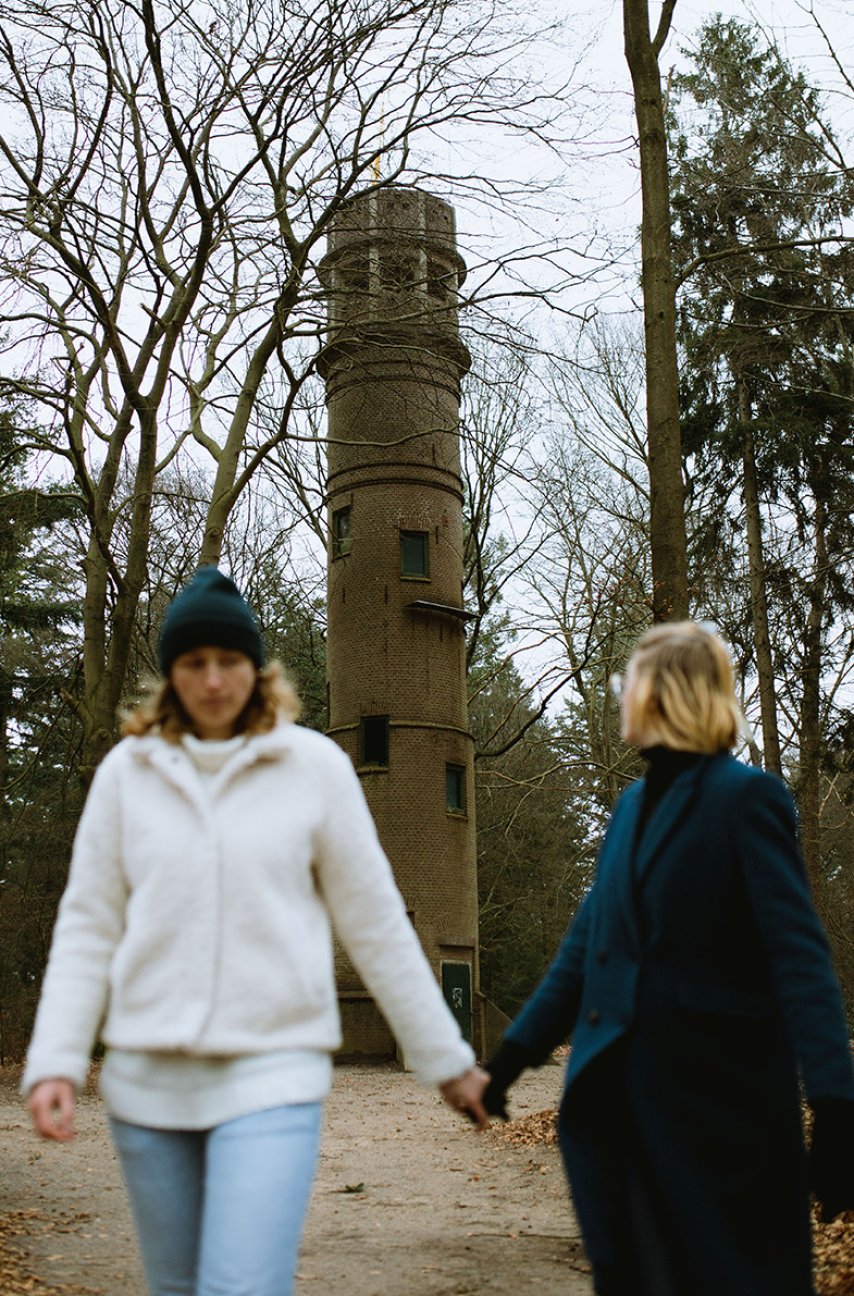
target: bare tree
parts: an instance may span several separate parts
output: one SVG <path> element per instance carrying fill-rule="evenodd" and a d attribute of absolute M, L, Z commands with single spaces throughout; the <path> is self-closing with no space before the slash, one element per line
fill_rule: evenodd
<path fill-rule="evenodd" d="M 464 0 L 318 0 L 311 3 L 217 0 L 200 7 L 187 0 L 39 0 L 0 4 L 0 95 L 7 129 L 0 139 L 0 258 L 5 284 L 0 314 L 8 335 L 6 388 L 31 398 L 41 410 L 36 446 L 73 482 L 86 513 L 84 683 L 76 702 L 87 735 L 83 772 L 90 772 L 112 741 L 114 712 L 122 691 L 139 597 L 145 585 L 152 504 L 161 472 L 184 457 L 214 466 L 202 542 L 188 535 L 186 546 L 204 562 L 217 561 L 231 510 L 252 475 L 287 438 L 323 342 L 323 296 L 315 269 L 329 224 L 352 195 L 390 184 L 430 182 L 427 145 L 463 126 L 472 135 L 503 125 L 546 140 L 561 103 L 527 70 L 528 27 L 520 6 Z M 458 186 L 500 200 L 501 184 L 460 173 Z M 125 524 L 124 553 L 116 552 L 118 516 Z"/>
<path fill-rule="evenodd" d="M 472 366 L 464 391 L 461 418 L 462 477 L 465 495 L 465 523 L 464 580 L 468 604 L 475 615 L 468 632 L 467 655 L 468 665 L 477 656 L 481 629 L 541 541 L 526 493 L 534 458 L 531 449 L 539 430 L 539 414 L 535 397 L 536 385 L 531 356 L 518 346 L 518 338 L 507 336 L 501 346 L 496 339 L 475 348 Z"/>
<path fill-rule="evenodd" d="M 647 515 L 650 508 L 648 479 L 649 465 L 644 409 L 645 393 L 645 357 L 643 339 L 637 317 L 626 319 L 603 317 L 579 333 L 573 353 L 558 357 L 552 367 L 549 386 L 554 415 L 565 436 L 578 443 L 593 458 L 628 487 L 630 496 L 642 496 Z"/>
<path fill-rule="evenodd" d="M 610 676 L 622 671 L 636 638 L 650 622 L 648 520 L 645 492 L 605 464 L 581 443 L 571 427 L 555 427 L 537 484 L 539 511 L 550 536 L 529 572 L 531 617 L 538 622 L 552 659 L 563 672 L 561 746 L 566 767 L 575 769 L 575 778 L 588 786 L 589 799 L 604 813 L 609 810 L 636 762 L 618 738 L 618 706 L 608 687 Z"/>

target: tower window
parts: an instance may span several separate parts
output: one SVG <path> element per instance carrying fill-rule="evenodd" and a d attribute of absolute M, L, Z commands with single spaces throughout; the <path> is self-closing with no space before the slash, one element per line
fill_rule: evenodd
<path fill-rule="evenodd" d="M 363 294 L 368 292 L 370 288 L 370 269 L 368 259 L 364 257 L 352 259 L 338 269 L 338 286 L 340 291 L 346 294 Z"/>
<path fill-rule="evenodd" d="M 427 292 L 429 296 L 439 301 L 447 301 L 456 288 L 454 272 L 445 268 L 442 264 L 430 258 L 427 267 Z"/>
<path fill-rule="evenodd" d="M 347 555 L 351 550 L 351 511 L 348 507 L 334 511 L 332 517 L 332 555 L 333 559 Z"/>
<path fill-rule="evenodd" d="M 424 578 L 429 577 L 429 532 L 401 530 L 400 537 L 401 572 L 403 576 Z"/>
<path fill-rule="evenodd" d="M 413 288 L 417 278 L 417 263 L 412 256 L 400 251 L 383 251 L 380 258 L 379 268 L 381 285 L 385 289 L 392 291 L 401 291 Z"/>
<path fill-rule="evenodd" d="M 466 814 L 466 771 L 464 766 L 448 763 L 445 767 L 445 784 L 446 808 L 450 813 L 461 814 Z"/>
<path fill-rule="evenodd" d="M 360 720 L 359 750 L 360 764 L 387 767 L 389 763 L 389 718 L 386 714 L 377 716 L 362 716 Z"/>

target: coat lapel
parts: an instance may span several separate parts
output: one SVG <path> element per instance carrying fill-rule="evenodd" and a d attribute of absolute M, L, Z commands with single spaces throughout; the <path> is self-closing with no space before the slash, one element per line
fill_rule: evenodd
<path fill-rule="evenodd" d="M 633 894 L 631 865 L 644 788 L 643 781 L 639 780 L 628 788 L 622 795 L 604 846 L 600 864 L 601 884 L 608 898 L 607 903 L 627 935 L 623 942 L 627 948 L 637 948 L 639 944 L 639 932 Z"/>
<path fill-rule="evenodd" d="M 632 871 L 636 887 L 642 883 L 646 874 L 656 859 L 660 858 L 667 844 L 678 831 L 692 805 L 704 774 L 708 768 L 712 757 L 699 761 L 690 768 L 678 774 L 653 811 L 639 841 L 632 839 Z M 642 792 L 637 801 L 638 812 L 641 804 Z"/>

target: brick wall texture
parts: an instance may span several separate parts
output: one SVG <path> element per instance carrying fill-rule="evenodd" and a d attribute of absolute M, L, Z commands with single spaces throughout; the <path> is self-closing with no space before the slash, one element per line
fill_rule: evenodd
<path fill-rule="evenodd" d="M 477 993 L 477 904 L 472 741 L 467 726 L 464 620 L 453 611 L 462 611 L 463 529 L 458 427 L 460 382 L 470 360 L 458 337 L 455 296 L 465 270 L 456 251 L 453 212 L 447 204 L 419 191 L 389 189 L 354 202 L 337 221 L 321 271 L 329 298 L 329 334 L 323 364 L 328 406 L 328 502 L 330 533 L 328 580 L 328 678 L 329 732 L 353 760 L 412 919 L 436 975 L 446 960 L 470 965 L 473 993 Z M 347 1053 L 391 1052 L 394 1044 L 341 950 L 337 970 Z M 360 758 L 360 724 L 363 716 L 388 716 L 388 765 L 366 764 Z M 418 533 L 427 557 L 427 574 L 408 575 L 401 571 L 401 531 Z M 446 804 L 446 765 L 463 769 L 465 810 L 453 812 Z M 349 509 L 349 545 L 332 545 L 333 514 Z"/>

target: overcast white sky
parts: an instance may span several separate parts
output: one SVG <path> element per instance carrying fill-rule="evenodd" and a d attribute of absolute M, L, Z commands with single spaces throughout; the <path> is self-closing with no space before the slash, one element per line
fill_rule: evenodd
<path fill-rule="evenodd" d="M 717 13 L 757 25 L 776 39 L 793 63 L 804 70 L 813 85 L 827 88 L 828 97 L 838 115 L 854 126 L 854 96 L 843 97 L 833 92 L 841 86 L 838 70 L 834 69 L 821 35 L 810 15 L 811 9 L 829 35 L 842 64 L 854 76 L 854 0 L 748 0 L 718 0 L 717 4 L 700 0 L 677 0 L 671 30 L 660 60 L 663 78 L 669 69 L 682 63 L 681 49 L 690 48 L 701 25 Z M 631 85 L 623 50 L 622 0 L 608 0 L 592 7 L 586 0 L 548 0 L 556 13 L 576 13 L 575 28 L 579 33 L 599 31 L 599 37 L 589 54 L 596 78 L 606 92 L 614 92 L 615 107 L 622 101 L 626 121 L 631 122 Z M 660 0 L 650 0 L 651 25 L 656 23 L 661 9 Z"/>
<path fill-rule="evenodd" d="M 576 64 L 575 81 L 594 86 L 593 101 L 599 110 L 592 131 L 579 128 L 578 139 L 568 144 L 564 158 L 568 191 L 574 206 L 556 194 L 554 211 L 537 211 L 527 224 L 547 237 L 552 229 L 567 233 L 568 244 L 580 250 L 576 262 L 567 256 L 566 263 L 581 269 L 591 230 L 598 230 L 597 249 L 608 246 L 620 256 L 613 266 L 588 284 L 568 288 L 559 300 L 567 308 L 642 319 L 639 286 L 639 235 L 640 213 L 638 164 L 631 82 L 623 51 L 622 0 L 539 0 L 535 14 L 570 15 L 567 47 L 554 46 L 547 52 L 546 73 Z M 671 33 L 661 58 L 662 77 L 684 60 L 679 50 L 690 48 L 702 23 L 718 13 L 757 25 L 774 38 L 795 66 L 803 69 L 811 85 L 824 90 L 838 133 L 854 140 L 854 94 L 843 83 L 809 14 L 812 6 L 830 36 L 842 66 L 854 77 L 854 0 L 774 0 L 717 0 L 677 0 Z M 526 324 L 544 347 L 570 348 L 576 329 L 559 312 L 524 300 L 507 308 Z M 504 226 L 484 233 L 482 209 L 457 208 L 464 254 L 471 266 L 481 248 L 492 251 L 492 240 L 514 239 L 512 204 Z M 506 168 L 520 176 L 542 165 L 542 154 L 522 140 L 506 140 Z M 505 514 L 508 533 L 515 531 L 517 517 L 530 518 L 523 505 L 515 501 Z M 541 271 L 533 260 L 521 270 L 536 284 Z M 657 22 L 661 0 L 650 0 L 651 21 Z"/>
<path fill-rule="evenodd" d="M 552 228 L 582 253 L 592 251 L 587 241 L 595 229 L 598 236 L 597 251 L 607 242 L 613 249 L 623 246 L 625 257 L 611 276 L 614 309 L 626 309 L 625 284 L 637 281 L 637 233 L 640 219 L 638 163 L 630 77 L 623 52 L 622 0 L 538 0 L 536 16 L 569 17 L 565 46 L 556 43 L 545 51 L 545 76 L 573 73 L 573 82 L 593 87 L 586 103 L 594 105 L 595 120 L 578 116 L 577 138 L 566 146 L 563 199 L 556 193 L 552 211 L 546 198 L 541 212 L 532 197 L 529 227 L 546 238 Z M 854 0 L 717 0 L 677 0 L 670 34 L 661 58 L 662 77 L 684 61 L 681 51 L 690 48 L 702 23 L 717 13 L 756 24 L 774 37 L 793 63 L 804 70 L 812 86 L 823 88 L 839 134 L 854 136 L 854 93 L 843 85 L 809 11 L 813 10 L 831 38 L 842 65 L 854 73 Z M 479 255 L 488 256 L 498 242 L 521 239 L 518 224 L 511 234 L 504 222 L 514 223 L 511 211 L 496 217 L 494 230 L 485 229 L 483 208 L 467 212 L 464 203 L 458 209 L 462 249 L 475 274 Z M 508 176 L 540 175 L 555 160 L 518 138 L 504 140 L 502 163 Z M 657 23 L 661 0 L 650 0 L 651 24 Z M 564 262 L 581 274 L 585 268 L 584 257 Z M 602 309 L 601 280 L 589 295 Z M 585 304 L 585 289 L 570 292 L 573 303 Z M 525 213 L 516 211 L 517 220 L 524 221 Z M 540 274 L 532 262 L 530 275 Z"/>
<path fill-rule="evenodd" d="M 774 32 L 794 60 L 818 67 L 825 61 L 820 37 L 810 16 L 811 8 L 832 36 L 841 53 L 847 51 L 849 68 L 854 47 L 854 3 L 850 0 L 790 0 L 720 0 L 710 3 L 705 0 L 677 0 L 670 35 L 662 59 L 663 68 L 678 58 L 677 47 L 690 43 L 690 38 L 705 20 L 717 13 L 747 22 L 756 22 L 766 29 Z M 603 4 L 592 5 L 586 0 L 555 0 L 554 11 L 577 15 L 577 31 L 592 30 L 601 25 L 603 29 L 603 62 L 622 59 L 622 0 L 605 0 Z M 656 24 L 661 7 L 660 0 L 650 0 L 651 25 Z M 620 67 L 617 72 L 622 79 L 624 73 Z"/>

